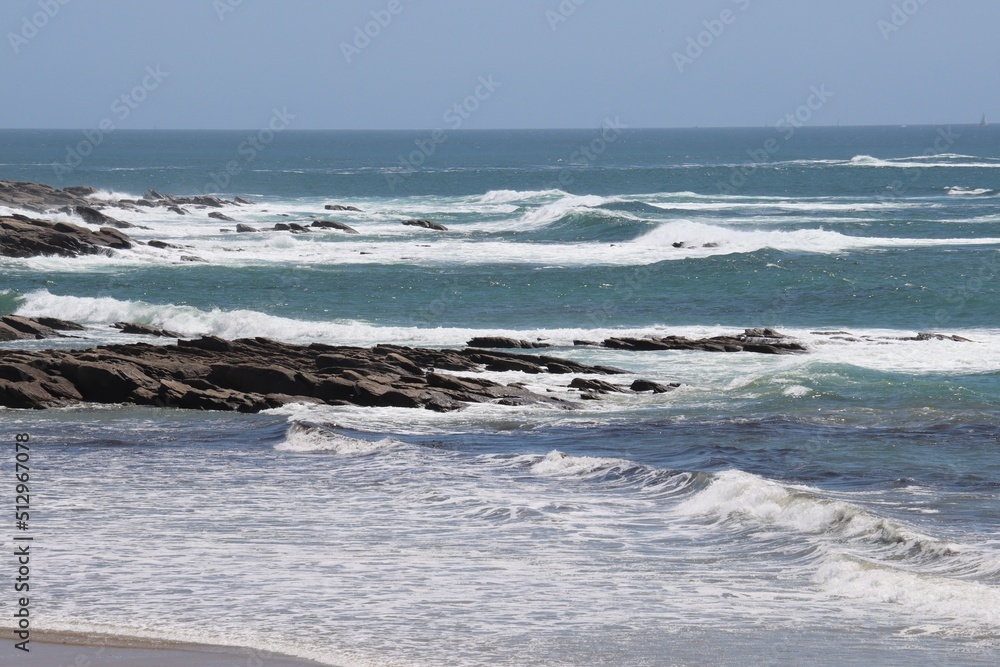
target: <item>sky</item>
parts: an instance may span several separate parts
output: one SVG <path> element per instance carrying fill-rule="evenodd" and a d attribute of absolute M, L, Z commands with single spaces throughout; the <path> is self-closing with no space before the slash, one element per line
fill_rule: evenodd
<path fill-rule="evenodd" d="M 795 114 L 813 125 L 935 124 L 977 122 L 984 112 L 1000 121 L 1000 3 L 995 0 L 322 0 L 4 0 L 0 5 L 0 89 L 4 90 L 0 127 L 87 129 L 108 121 L 123 129 L 249 129 L 265 127 L 279 112 L 292 129 L 395 129 L 592 128 L 613 117 L 632 127 L 763 127 Z"/>

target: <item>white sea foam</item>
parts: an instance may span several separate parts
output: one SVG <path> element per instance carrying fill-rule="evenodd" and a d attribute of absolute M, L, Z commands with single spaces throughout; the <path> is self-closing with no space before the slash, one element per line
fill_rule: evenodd
<path fill-rule="evenodd" d="M 375 441 L 349 437 L 325 427 L 295 421 L 290 427 L 285 439 L 274 448 L 277 450 L 304 453 L 323 452 L 336 454 L 342 456 L 366 456 L 391 452 L 407 446 L 400 441 L 392 438 L 386 438 Z"/>
<path fill-rule="evenodd" d="M 144 323 L 192 336 L 209 334 L 229 338 L 260 336 L 290 342 L 328 342 L 338 344 L 370 345 L 374 342 L 410 345 L 460 346 L 474 336 L 497 335 L 520 339 L 540 340 L 573 348 L 573 340 L 676 335 L 699 338 L 739 332 L 735 326 L 668 326 L 517 329 L 378 325 L 358 320 L 309 321 L 277 316 L 250 310 L 199 309 L 191 306 L 115 299 L 110 297 L 82 297 L 58 295 L 42 289 L 22 296 L 16 313 L 26 316 L 47 316 L 79 321 L 101 329 L 120 321 Z M 806 367 L 812 364 L 839 364 L 890 372 L 972 374 L 1000 371 L 1000 330 L 984 329 L 943 331 L 973 340 L 969 343 L 940 340 L 915 341 L 899 339 L 915 337 L 915 331 L 880 329 L 856 329 L 842 337 L 813 334 L 809 329 L 789 329 L 783 331 L 806 345 L 809 354 L 779 357 L 688 353 L 705 355 L 696 369 L 687 368 L 682 376 L 713 382 L 737 388 L 753 380 L 757 373 L 772 374 L 777 370 Z M 586 355 L 597 363 L 674 371 L 672 364 L 687 357 L 661 353 L 622 353 L 611 350 L 576 348 L 573 353 Z"/>
<path fill-rule="evenodd" d="M 939 155 L 923 156 L 883 159 L 868 155 L 861 155 L 853 157 L 847 164 L 854 166 L 892 168 L 1000 168 L 1000 161 L 992 161 L 988 158 L 981 158 L 973 156 L 965 156 L 949 154 L 941 154 Z"/>

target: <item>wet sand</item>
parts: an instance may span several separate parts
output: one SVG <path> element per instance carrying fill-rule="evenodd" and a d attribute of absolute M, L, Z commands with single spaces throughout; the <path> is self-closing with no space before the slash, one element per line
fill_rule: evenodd
<path fill-rule="evenodd" d="M 22 667 L 132 667 L 319 667 L 325 664 L 302 659 L 279 655 L 255 649 L 215 646 L 109 636 L 77 634 L 73 633 L 33 632 L 28 653 L 14 649 L 11 643 L 0 650 L 0 664 Z"/>

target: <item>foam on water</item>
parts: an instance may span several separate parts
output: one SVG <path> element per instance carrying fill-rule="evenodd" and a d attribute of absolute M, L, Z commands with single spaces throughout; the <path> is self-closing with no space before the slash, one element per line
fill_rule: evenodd
<path fill-rule="evenodd" d="M 349 437 L 328 428 L 306 422 L 293 422 L 285 439 L 275 446 L 275 450 L 304 453 L 314 453 L 318 452 L 333 453 L 342 456 L 366 456 L 397 451 L 407 445 L 391 437 L 375 441 Z"/>

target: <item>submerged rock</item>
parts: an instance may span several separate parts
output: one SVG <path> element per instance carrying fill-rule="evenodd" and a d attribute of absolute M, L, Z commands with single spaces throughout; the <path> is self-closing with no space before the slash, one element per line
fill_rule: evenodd
<path fill-rule="evenodd" d="M 721 336 L 702 339 L 693 339 L 677 336 L 639 338 L 608 338 L 601 344 L 610 349 L 635 351 L 686 350 L 713 352 L 749 352 L 765 354 L 793 354 L 807 351 L 803 344 L 787 341 L 788 337 L 771 329 L 746 329 L 743 335 Z"/>
<path fill-rule="evenodd" d="M 406 220 L 402 222 L 403 225 L 412 226 L 416 226 L 439 231 L 448 231 L 448 228 L 442 224 L 424 219 L 412 219 L 410 220 Z"/>
<path fill-rule="evenodd" d="M 343 231 L 349 234 L 359 234 L 359 232 L 353 228 L 343 223 L 334 221 L 317 221 L 312 222 L 311 227 L 327 229 L 334 229 Z"/>
<path fill-rule="evenodd" d="M 550 347 L 549 344 L 524 340 L 518 340 L 506 337 L 476 337 L 468 340 L 467 345 L 471 347 L 506 349 L 515 349 L 519 348 L 524 349 L 543 348 Z"/>

